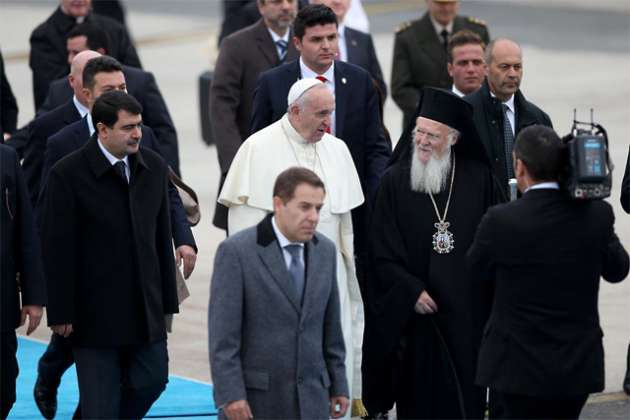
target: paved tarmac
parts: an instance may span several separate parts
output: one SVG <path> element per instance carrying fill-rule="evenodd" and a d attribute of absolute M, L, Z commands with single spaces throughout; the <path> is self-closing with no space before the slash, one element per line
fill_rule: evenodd
<path fill-rule="evenodd" d="M 616 230 L 626 247 L 630 249 L 630 216 L 624 213 L 619 203 L 619 188 L 630 140 L 630 3 L 622 0 L 593 2 L 584 0 L 544 2 L 536 0 L 500 1 L 463 1 L 462 13 L 487 20 L 492 36 L 510 36 L 522 43 L 524 54 L 524 80 L 522 89 L 526 96 L 549 113 L 559 134 L 566 134 L 570 128 L 575 107 L 580 119 L 588 119 L 590 107 L 595 108 L 595 120 L 605 126 L 609 134 L 612 159 L 617 168 L 614 174 L 614 192 L 610 200 L 617 216 Z M 200 251 L 196 269 L 188 283 L 192 296 L 181 305 L 169 342 L 171 373 L 209 382 L 206 318 L 209 286 L 215 249 L 225 235 L 211 224 L 219 174 L 215 147 L 205 147 L 201 140 L 198 109 L 197 76 L 213 65 L 216 54 L 216 41 L 220 20 L 219 2 L 210 0 L 169 1 L 165 0 L 129 0 L 128 19 L 144 68 L 154 73 L 174 119 L 179 136 L 182 171 L 186 180 L 199 194 L 203 213 L 202 221 L 194 230 Z M 630 304 L 630 281 L 615 285 L 602 282 L 599 301 L 606 356 L 606 394 L 592 397 L 592 403 L 583 414 L 583 418 L 630 418 L 630 400 L 620 392 L 630 331 L 628 316 Z M 56 1 L 0 0 L 0 47 L 4 55 L 7 73 L 20 107 L 19 124 L 27 123 L 33 115 L 31 73 L 27 62 L 30 31 L 53 11 Z M 387 81 L 390 75 L 394 28 L 401 22 L 421 16 L 420 0 L 364 1 L 369 14 L 378 55 Z M 394 103 L 387 99 L 385 119 L 394 140 L 400 135 L 401 113 Z M 50 336 L 48 328 L 40 327 L 33 335 L 46 341 Z"/>

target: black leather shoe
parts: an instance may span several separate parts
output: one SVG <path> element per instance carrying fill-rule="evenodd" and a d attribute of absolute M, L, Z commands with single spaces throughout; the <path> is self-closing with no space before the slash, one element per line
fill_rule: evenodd
<path fill-rule="evenodd" d="M 624 381 L 623 384 L 623 388 L 624 392 L 628 395 L 630 395 L 630 343 L 628 347 L 627 360 L 627 368 Z"/>
<path fill-rule="evenodd" d="M 53 419 L 55 416 L 57 408 L 57 387 L 51 387 L 44 384 L 39 375 L 38 374 L 34 389 L 34 397 L 37 407 L 44 418 L 49 419 Z"/>

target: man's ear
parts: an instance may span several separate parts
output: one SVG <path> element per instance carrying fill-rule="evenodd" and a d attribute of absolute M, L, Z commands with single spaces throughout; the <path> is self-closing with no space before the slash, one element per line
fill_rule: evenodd
<path fill-rule="evenodd" d="M 107 140 L 108 136 L 107 128 L 105 124 L 101 122 L 98 122 L 95 127 L 96 130 L 98 134 L 99 138 L 104 139 L 102 140 Z"/>
<path fill-rule="evenodd" d="M 525 165 L 521 159 L 516 158 L 514 154 L 513 153 L 514 169 L 513 167 L 514 171 L 516 177 L 524 177 L 528 174 L 527 169 Z"/>
<path fill-rule="evenodd" d="M 277 215 L 278 210 L 283 204 L 281 197 L 275 196 L 273 198 L 273 205 L 274 213 L 276 213 Z"/>
<path fill-rule="evenodd" d="M 292 40 L 295 47 L 300 53 L 302 49 L 302 43 L 299 37 L 295 36 L 294 35 Z"/>
<path fill-rule="evenodd" d="M 452 71 L 453 67 L 452 63 L 447 63 L 447 71 L 450 77 L 452 77 Z"/>

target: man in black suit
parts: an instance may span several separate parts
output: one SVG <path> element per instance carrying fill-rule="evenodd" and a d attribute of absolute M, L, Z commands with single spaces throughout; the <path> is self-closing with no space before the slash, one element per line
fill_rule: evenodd
<path fill-rule="evenodd" d="M 17 125 L 18 108 L 16 100 L 5 73 L 4 63 L 1 51 L 0 53 L 0 137 L 1 135 L 0 142 L 8 140 L 16 129 Z"/>
<path fill-rule="evenodd" d="M 180 173 L 179 165 L 178 142 L 177 133 L 166 104 L 157 84 L 153 74 L 136 67 L 122 64 L 122 67 L 127 86 L 127 91 L 139 101 L 143 108 L 143 122 L 152 127 L 160 144 L 163 157 L 176 173 Z M 111 55 L 110 41 L 107 33 L 94 24 L 83 23 L 71 30 L 67 37 L 67 45 L 68 63 L 71 63 L 75 56 L 82 51 L 91 50 L 96 51 L 104 55 Z M 72 91 L 67 82 L 67 77 L 52 81 L 45 100 L 40 110 L 50 110 L 68 101 L 72 96 Z"/>
<path fill-rule="evenodd" d="M 15 150 L 0 143 L 0 191 L 2 195 L 2 201 L 0 205 L 0 297 L 1 301 L 0 346 L 0 418 L 6 418 L 16 398 L 16 379 L 18 375 L 16 328 L 24 324 L 27 316 L 29 320 L 27 335 L 35 330 L 40 322 L 46 298 L 46 294 L 39 243 L 36 233 L 32 211 L 18 159 Z"/>
<path fill-rule="evenodd" d="M 52 15 L 44 22 L 35 28 L 31 34 L 30 41 L 31 47 L 29 64 L 33 72 L 33 87 L 35 110 L 37 111 L 46 97 L 50 83 L 54 80 L 68 74 L 68 67 L 66 49 L 66 36 L 77 23 L 84 22 L 93 23 L 109 34 L 112 42 L 112 47 L 109 54 L 125 64 L 136 67 L 142 67 L 139 58 L 128 32 L 125 27 L 109 17 L 97 15 L 91 12 L 91 0 L 60 0 L 60 4 Z"/>
<path fill-rule="evenodd" d="M 536 124 L 552 127 L 551 120 L 545 112 L 532 103 L 526 100 L 520 89 L 523 71 L 522 50 L 516 42 L 505 38 L 499 38 L 492 41 L 486 48 L 485 58 L 488 69 L 488 76 L 480 89 L 464 98 L 473 105 L 475 125 L 485 147 L 493 169 L 493 173 L 498 182 L 505 202 L 509 199 L 509 188 L 508 180 L 514 177 L 512 158 L 512 149 L 515 139 L 523 128 Z"/>
<path fill-rule="evenodd" d="M 63 85 L 69 88 L 70 96 L 49 112 L 45 112 L 28 124 L 28 139 L 24 148 L 24 159 L 22 165 L 27 186 L 32 206 L 36 206 L 41 185 L 43 161 L 48 138 L 66 126 L 85 117 L 89 110 L 87 99 L 83 91 L 82 74 L 85 66 L 88 61 L 101 55 L 96 51 L 86 51 L 72 60 L 70 74 L 63 81 Z"/>
<path fill-rule="evenodd" d="M 53 333 L 50 344 L 39 362 L 38 372 L 39 374 L 34 393 L 35 399 L 44 417 L 52 418 L 56 410 L 56 391 L 63 373 L 71 366 L 74 360 L 71 351 L 69 342 L 58 335 Z M 89 112 L 85 117 L 67 126 L 48 139 L 42 172 L 42 185 L 40 193 L 40 216 L 43 198 L 46 194 L 47 182 L 52 167 L 62 158 L 84 146 L 97 129 Z M 85 66 L 83 74 L 83 93 L 90 110 L 98 98 L 107 91 L 112 90 L 125 91 L 125 79 L 119 63 L 111 57 L 103 56 L 90 60 Z M 189 277 L 194 268 L 196 260 L 196 245 L 180 199 L 175 187 L 169 182 L 170 216 L 173 238 L 176 249 L 176 258 L 179 265 L 183 262 L 185 279 Z M 142 126 L 142 146 L 160 154 L 160 149 L 151 129 L 147 126 Z M 79 53 L 75 60 L 88 52 Z"/>
<path fill-rule="evenodd" d="M 257 3 L 261 18 L 254 24 L 223 39 L 215 66 L 210 95 L 211 113 L 210 117 L 215 136 L 221 176 L 219 190 L 223 185 L 232 161 L 240 145 L 249 135 L 252 110 L 253 95 L 258 77 L 261 73 L 282 63 L 294 60 L 300 56 L 291 41 L 291 26 L 297 10 L 297 1 L 289 0 L 274 2 L 270 0 L 259 0 Z M 227 208 L 217 201 L 213 222 L 215 226 L 227 231 Z"/>
<path fill-rule="evenodd" d="M 403 128 L 415 123 L 415 113 L 422 88 L 426 86 L 450 89 L 452 80 L 447 71 L 447 47 L 449 39 L 457 32 L 463 29 L 468 29 L 478 34 L 486 45 L 489 41 L 489 34 L 485 22 L 471 17 L 458 15 L 459 1 L 447 0 L 426 0 L 427 12 L 419 19 L 402 23 L 396 30 L 392 63 L 391 86 L 392 98 L 403 112 Z"/>
<path fill-rule="evenodd" d="M 558 136 L 548 127 L 536 125 L 525 129 L 519 134 L 514 147 L 514 169 L 519 189 L 524 194 L 521 199 L 489 209 L 479 225 L 474 242 L 467 255 L 472 268 L 480 279 L 494 282 L 494 299 L 491 314 L 485 328 L 478 362 L 477 383 L 490 388 L 490 418 L 513 419 L 571 418 L 577 419 L 589 393 L 602 391 L 604 387 L 604 356 L 597 304 L 600 276 L 610 282 L 620 282 L 629 273 L 629 257 L 614 232 L 614 216 L 611 206 L 603 200 L 576 201 L 559 188 L 558 182 L 566 153 Z"/>
<path fill-rule="evenodd" d="M 300 54 L 300 59 L 267 71 L 260 76 L 254 97 L 251 133 L 256 132 L 281 118 L 287 111 L 286 99 L 290 88 L 296 80 L 305 77 L 317 78 L 325 83 L 335 96 L 335 110 L 332 116 L 331 133 L 345 142 L 349 149 L 359 176 L 366 203 L 352 211 L 359 283 L 363 284 L 363 264 L 366 258 L 368 238 L 367 211 L 369 201 L 375 196 L 379 181 L 385 169 L 391 153 L 391 144 L 386 141 L 380 122 L 378 95 L 368 72 L 354 65 L 335 60 L 338 49 L 337 18 L 331 9 L 323 5 L 308 5 L 299 11 L 294 23 L 294 36 L 293 41 Z"/>
<path fill-rule="evenodd" d="M 168 379 L 168 360 L 164 314 L 178 313 L 178 307 L 168 207 L 168 167 L 159 155 L 140 146 L 142 131 L 141 106 L 133 97 L 123 92 L 114 91 L 103 94 L 95 102 L 91 112 L 96 132 L 85 145 L 55 166 L 50 175 L 43 208 L 42 241 L 46 253 L 44 263 L 49 295 L 47 311 L 48 323 L 56 334 L 71 338 L 79 385 L 82 416 L 86 418 L 142 418 L 165 388 Z"/>
<path fill-rule="evenodd" d="M 337 16 L 338 22 L 339 47 L 337 60 L 352 63 L 368 71 L 377 85 L 383 98 L 387 97 L 387 89 L 376 53 L 371 35 L 349 27 L 345 26 L 345 18 L 350 7 L 351 0 L 311 0 L 311 4 L 323 4 L 331 8 Z"/>

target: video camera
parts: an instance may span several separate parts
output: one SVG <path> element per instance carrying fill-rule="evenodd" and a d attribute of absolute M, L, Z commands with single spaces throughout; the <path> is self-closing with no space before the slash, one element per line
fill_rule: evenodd
<path fill-rule="evenodd" d="M 610 159 L 607 132 L 601 125 L 593 122 L 593 112 L 591 108 L 591 123 L 577 121 L 575 109 L 573 124 L 570 133 L 562 138 L 567 151 L 567 166 L 561 184 L 572 198 L 584 200 L 602 199 L 610 196 L 611 190 L 613 165 Z"/>

